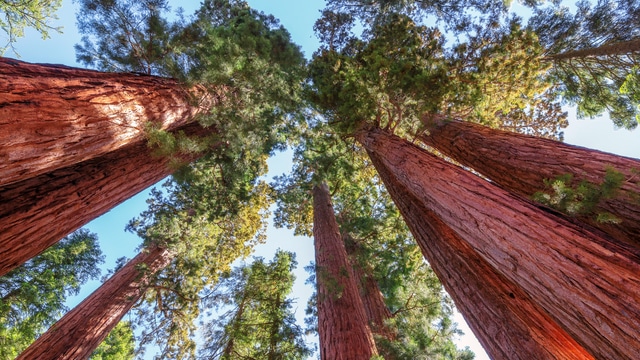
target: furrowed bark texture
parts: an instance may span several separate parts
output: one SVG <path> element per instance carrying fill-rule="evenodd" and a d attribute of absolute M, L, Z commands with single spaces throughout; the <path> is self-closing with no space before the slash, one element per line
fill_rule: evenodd
<path fill-rule="evenodd" d="M 558 61 L 571 59 L 581 57 L 579 58 L 604 56 L 621 55 L 630 54 L 636 52 L 640 52 L 640 39 L 635 39 L 633 40 L 603 45 L 598 47 L 578 50 L 570 51 L 549 56 L 547 58 L 553 61 Z"/>
<path fill-rule="evenodd" d="M 318 329 L 320 341 L 320 355 L 322 360 L 369 360 L 377 352 L 371 331 L 367 323 L 367 319 L 354 277 L 340 233 L 331 202 L 327 185 L 314 186 L 313 193 L 314 223 L 313 230 L 316 258 L 316 267 L 318 322 Z"/>
<path fill-rule="evenodd" d="M 145 143 L 144 126 L 152 121 L 161 129 L 171 130 L 190 122 L 197 113 L 211 104 L 203 100 L 202 108 L 190 102 L 189 92 L 173 79 L 138 75 L 130 73 L 107 73 L 56 65 L 32 64 L 6 58 L 0 58 L 0 143 L 4 145 L 0 149 L 0 186 L 9 184 L 81 162 L 134 143 Z"/>
<path fill-rule="evenodd" d="M 484 259 L 431 211 L 425 208 L 389 171 L 377 155 L 371 153 L 371 159 L 414 236 L 423 254 L 490 357 L 494 359 L 592 359 L 594 358 L 560 327 L 520 288 L 495 271 Z"/>
<path fill-rule="evenodd" d="M 57 242 L 68 234 L 172 173 L 175 169 L 170 167 L 168 158 L 154 157 L 145 143 L 141 143 L 123 147 L 104 156 L 0 188 L 0 255 L 0 277 Z M 194 123 L 181 128 L 187 135 L 202 135 L 209 131 Z"/>
<path fill-rule="evenodd" d="M 530 198 L 535 192 L 544 190 L 544 179 L 554 179 L 563 174 L 573 174 L 575 180 L 584 180 L 597 184 L 602 184 L 608 166 L 622 173 L 628 181 L 624 182 L 614 198 L 603 201 L 598 207 L 597 211 L 610 212 L 621 220 L 621 224 L 611 224 L 598 222 L 593 215 L 580 216 L 579 220 L 601 229 L 616 238 L 640 247 L 640 202 L 638 198 L 640 187 L 635 171 L 640 170 L 640 160 L 620 156 L 540 138 L 493 129 L 469 122 L 452 121 L 435 124 L 429 128 L 430 135 L 420 135 L 419 140 L 426 144 L 435 148 L 463 165 L 474 169 L 508 191 Z"/>
<path fill-rule="evenodd" d="M 412 194 L 465 241 L 498 272 L 520 287 L 581 345 L 597 358 L 635 358 L 640 351 L 640 340 L 637 335 L 640 331 L 640 257 L 629 247 L 603 235 L 572 224 L 560 217 L 545 212 L 519 196 L 509 193 L 458 167 L 450 164 L 402 139 L 377 129 L 359 132 L 358 139 L 368 151 L 379 157 L 383 163 Z"/>
<path fill-rule="evenodd" d="M 90 355 L 145 292 L 150 276 L 168 265 L 174 256 L 167 250 L 156 246 L 139 254 L 103 284 L 87 298 L 66 314 L 21 354 L 17 359 L 32 360 L 69 360 L 88 359 Z M 145 264 L 148 273 L 142 274 L 137 266 Z"/>

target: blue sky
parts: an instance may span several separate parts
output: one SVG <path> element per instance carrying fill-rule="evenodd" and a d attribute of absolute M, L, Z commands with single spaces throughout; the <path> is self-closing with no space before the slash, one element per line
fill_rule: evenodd
<path fill-rule="evenodd" d="M 51 39 L 41 40 L 38 34 L 32 31 L 27 31 L 26 36 L 16 44 L 16 49 L 24 61 L 40 63 L 53 63 L 77 66 L 73 46 L 81 40 L 75 28 L 75 5 L 69 0 L 64 0 L 62 8 L 58 13 L 59 19 L 54 25 L 63 25 L 63 34 L 51 33 Z M 113 267 L 117 258 L 124 256 L 133 257 L 140 240 L 136 237 L 123 231 L 128 220 L 137 215 L 146 208 L 145 200 L 149 191 L 144 191 L 86 226 L 92 231 L 98 233 L 101 246 L 106 256 L 105 269 Z M 570 127 L 565 130 L 565 142 L 627 156 L 640 158 L 640 136 L 638 131 L 615 130 L 611 122 L 605 118 L 586 120 L 576 120 L 571 110 Z M 294 41 L 301 46 L 306 56 L 310 57 L 317 47 L 318 43 L 313 33 L 313 25 L 325 1 L 318 0 L 249 0 L 250 5 L 267 13 L 274 14 L 291 33 Z M 296 252 L 299 265 L 294 293 L 297 300 L 297 311 L 303 315 L 307 300 L 313 289 L 303 284 L 308 275 L 301 269 L 313 259 L 313 245 L 311 239 L 298 237 L 294 237 L 291 231 L 269 228 L 267 243 L 258 247 L 255 254 L 271 259 L 276 249 L 280 248 Z M 269 178 L 289 171 L 291 162 L 289 152 L 271 159 Z M 460 341 L 469 346 L 476 352 L 478 359 L 486 359 L 486 356 L 467 328 L 465 338 Z M 99 286 L 99 282 L 92 282 L 83 288 L 82 294 L 69 304 L 71 306 Z M 181 1 L 180 5 L 190 14 L 199 6 L 200 1 Z M 10 51 L 5 56 L 16 57 Z M 462 318 L 458 317 L 457 322 L 463 322 Z"/>

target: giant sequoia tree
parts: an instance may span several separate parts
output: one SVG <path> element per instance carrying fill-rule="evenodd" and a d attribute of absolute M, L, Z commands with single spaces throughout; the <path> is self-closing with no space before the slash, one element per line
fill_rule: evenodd
<path fill-rule="evenodd" d="M 200 356 L 210 359 L 225 359 L 246 358 L 271 360 L 280 359 L 303 359 L 312 354 L 304 342 L 301 329 L 295 322 L 292 310 L 293 301 L 287 298 L 292 289 L 295 277 L 291 274 L 296 265 L 295 254 L 279 250 L 272 261 L 266 264 L 262 258 L 255 258 L 252 264 L 243 266 L 225 274 L 216 289 L 205 296 L 203 306 L 206 310 L 215 309 L 217 313 L 203 326 L 205 335 L 204 346 L 199 352 Z"/>
<path fill-rule="evenodd" d="M 492 358 L 519 359 L 542 358 L 555 359 L 592 359 L 593 357 L 556 323 L 516 284 L 498 273 L 494 268 L 467 244 L 448 226 L 411 194 L 403 184 L 384 165 L 377 155 L 371 154 L 372 160 L 390 192 L 391 196 L 405 219 L 424 255 L 436 273 L 486 351 Z"/>
<path fill-rule="evenodd" d="M 605 358 L 632 357 L 640 345 L 635 338 L 640 310 L 636 307 L 638 290 L 633 290 L 639 262 L 638 253 L 614 240 L 585 228 L 574 225 L 559 217 L 548 214 L 529 203 L 488 183 L 472 174 L 445 162 L 423 150 L 381 130 L 361 131 L 357 136 L 366 149 L 380 159 L 389 170 L 428 208 L 450 227 L 501 274 L 518 285 L 579 343 L 595 356 Z M 607 314 L 606 320 L 596 314 Z M 567 311 L 567 304 L 571 305 L 571 311 Z"/>
<path fill-rule="evenodd" d="M 243 167 L 236 163 L 226 167 L 228 179 L 220 179 L 222 168 L 204 175 L 192 174 L 181 181 L 168 184 L 165 190 L 169 196 L 155 190 L 148 210 L 130 224 L 131 230 L 136 231 L 146 242 L 140 254 L 126 264 L 85 300 L 56 323 L 20 356 L 25 359 L 35 358 L 68 359 L 84 358 L 90 355 L 120 320 L 144 296 L 152 317 L 159 313 L 162 321 L 156 322 L 147 331 L 157 337 L 157 341 L 166 344 L 165 351 L 177 357 L 184 357 L 194 352 L 190 330 L 198 313 L 199 293 L 207 286 L 215 284 L 219 276 L 236 258 L 247 255 L 258 239 L 256 235 L 263 227 L 263 213 L 268 205 L 263 185 L 254 189 L 252 185 L 262 166 L 260 157 L 256 166 Z M 225 180 L 235 180 L 226 185 Z"/>
<path fill-rule="evenodd" d="M 171 40 L 180 44 L 167 58 L 178 59 L 168 64 L 154 62 L 154 68 L 165 69 L 162 73 L 174 75 L 178 80 L 128 74 L 109 74 L 68 68 L 35 66 L 9 61 L 5 63 L 8 102 L 2 108 L 4 134 L 15 134 L 7 142 L 17 146 L 7 147 L 4 157 L 14 162 L 6 170 L 6 183 L 1 189 L 4 232 L 0 243 L 8 248 L 22 243 L 21 251 L 13 251 L 11 256 L 3 259 L 2 273 L 7 271 L 40 252 L 71 231 L 173 172 L 175 168 L 204 154 L 209 150 L 224 147 L 240 147 L 246 141 L 271 149 L 281 142 L 286 120 L 296 107 L 301 73 L 302 56 L 285 31 L 274 18 L 251 10 L 241 1 L 207 1 L 191 22 L 172 32 L 176 36 Z M 122 53 L 136 44 L 129 44 L 116 53 L 103 54 L 112 62 L 131 63 L 134 55 L 122 59 Z M 162 22 L 135 30 L 152 39 Z M 24 74 L 14 87 L 11 74 Z M 53 221 L 54 216 L 70 217 L 70 222 Z M 100 33 L 108 41 L 119 32 Z M 85 10 L 92 16 L 99 8 L 88 6 Z M 154 152 L 145 148 L 148 141 L 159 150 Z M 30 222 L 29 231 L 19 231 L 26 221 Z M 59 224 L 53 231 L 45 228 L 52 223 Z M 54 154 L 54 161 L 38 154 Z M 106 6 L 117 7 L 119 2 L 109 2 Z M 199 122 L 190 125 L 197 113 Z M 270 91 L 253 91 L 266 86 Z M 146 15 L 148 19 L 158 15 L 152 12 Z M 79 210 L 84 206 L 90 207 L 90 211 Z M 44 121 L 39 113 L 47 113 Z"/>

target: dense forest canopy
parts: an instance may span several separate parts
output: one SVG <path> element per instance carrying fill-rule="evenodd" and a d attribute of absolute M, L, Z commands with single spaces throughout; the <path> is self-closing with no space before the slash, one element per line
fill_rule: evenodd
<path fill-rule="evenodd" d="M 616 127 L 633 130 L 640 120 L 640 7 L 632 0 L 581 1 L 576 4 L 526 0 L 519 3 L 530 15 L 514 14 L 515 4 L 500 0 L 410 1 L 329 0 L 313 27 L 321 46 L 306 60 L 289 33 L 274 16 L 254 10 L 243 0 L 204 0 L 195 13 L 174 12 L 167 0 L 79 0 L 78 27 L 83 39 L 75 47 L 78 62 L 97 70 L 176 79 L 194 106 L 204 109 L 194 119 L 205 131 L 198 137 L 145 125 L 145 139 L 155 158 L 170 158 L 175 174 L 151 192 L 147 209 L 128 223 L 127 230 L 141 238 L 140 253 L 161 247 L 170 253 L 170 261 L 159 269 L 137 268 L 146 285 L 133 309 L 93 353 L 92 359 L 134 358 L 150 348 L 164 358 L 265 359 L 305 359 L 313 353 L 293 315 L 294 254 L 280 249 L 269 263 L 260 257 L 247 261 L 256 246 L 266 241 L 266 227 L 272 211 L 274 224 L 315 239 L 344 250 L 344 259 L 322 260 L 341 264 L 339 269 L 310 266 L 310 281 L 319 291 L 307 306 L 310 319 L 306 335 L 318 334 L 322 340 L 341 319 L 322 313 L 329 306 L 359 306 L 373 340 L 372 353 L 387 359 L 473 359 L 473 353 L 454 344 L 460 332 L 453 320 L 454 300 L 444 291 L 442 271 L 431 268 L 427 252 L 416 243 L 416 226 L 407 226 L 412 217 L 396 208 L 397 196 L 412 189 L 387 189 L 391 178 L 400 186 L 414 175 L 393 169 L 368 139 L 378 136 L 416 146 L 442 158 L 449 155 L 424 137 L 440 134 L 438 129 L 448 123 L 469 122 L 500 130 L 562 141 L 570 106 L 576 107 L 578 118 L 607 114 Z M 64 298 L 99 273 L 97 264 L 102 260 L 95 235 L 81 229 L 0 279 L 0 357 L 14 357 L 24 350 L 65 312 Z M 572 190 L 573 174 L 546 181 L 564 200 L 593 206 L 582 212 L 540 210 L 541 216 L 573 216 L 567 223 L 580 224 L 603 201 L 613 201 L 627 174 L 610 168 L 601 184 L 579 183 L 589 191 Z M 9 36 L 8 47 L 31 26 L 46 36 L 59 1 L 23 3 L 0 4 L 0 26 Z M 337 233 L 327 237 L 316 228 L 319 210 L 313 196 L 321 188 L 328 191 Z M 269 156 L 288 148 L 293 149 L 293 169 L 270 182 L 264 181 Z M 616 231 L 592 236 L 635 255 L 633 245 L 619 243 Z M 593 351 L 592 344 L 568 330 L 586 350 Z M 405 204 L 429 207 L 414 194 Z M 351 289 L 359 301 L 340 305 Z M 321 343 L 319 352 L 324 355 L 333 344 Z M 449 175 L 440 164 L 431 171 Z M 526 221 L 513 216 L 519 225 L 527 227 Z M 538 199 L 550 199 L 552 195 L 538 194 Z M 624 198 L 622 208 L 634 201 Z M 459 202 L 467 200 L 462 189 Z"/>

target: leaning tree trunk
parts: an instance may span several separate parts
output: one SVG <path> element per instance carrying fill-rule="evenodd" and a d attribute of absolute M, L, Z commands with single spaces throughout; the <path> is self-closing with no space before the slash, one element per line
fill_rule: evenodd
<path fill-rule="evenodd" d="M 169 158 L 152 157 L 146 144 L 140 143 L 134 145 L 126 146 L 98 158 L 64 168 L 23 181 L 0 187 L 0 255 L 0 276 L 8 272 L 57 242 L 68 234 L 172 173 L 175 169 L 171 167 Z M 186 134 L 199 135 L 209 131 L 194 123 L 181 128 Z"/>
<path fill-rule="evenodd" d="M 66 314 L 22 353 L 17 359 L 60 360 L 66 359 L 70 360 L 87 359 L 109 333 L 145 292 L 149 280 L 152 275 L 169 264 L 173 257 L 172 253 L 166 249 L 158 247 L 154 247 L 142 252 L 129 262 L 76 307 Z M 140 265 L 145 265 L 145 272 L 141 274 Z"/>
<path fill-rule="evenodd" d="M 606 44 L 598 47 L 578 50 L 569 51 L 548 56 L 545 58 L 554 61 L 560 61 L 577 58 L 595 57 L 604 56 L 612 56 L 616 55 L 620 56 L 640 52 L 640 38 L 628 41 Z"/>
<path fill-rule="evenodd" d="M 492 359 L 541 359 L 592 359 L 594 358 L 560 327 L 520 288 L 495 271 L 482 257 L 431 211 L 424 207 L 387 169 L 377 155 L 371 152 L 371 158 L 392 198 L 399 209 L 425 257 L 474 333 Z"/>
<path fill-rule="evenodd" d="M 581 345 L 597 358 L 619 359 L 636 357 L 640 352 L 640 270 L 640 256 L 631 248 L 590 228 L 574 225 L 563 218 L 546 212 L 520 197 L 505 191 L 463 169 L 453 165 L 402 139 L 378 129 L 358 132 L 357 138 L 370 153 L 374 154 L 420 202 L 454 231 L 500 274 L 520 287 Z"/>
<path fill-rule="evenodd" d="M 321 360 L 368 360 L 377 353 L 372 333 L 368 325 L 362 301 L 359 296 L 358 290 L 340 234 L 331 202 L 328 187 L 324 184 L 314 187 L 313 192 L 314 225 L 313 229 L 316 261 L 317 301 L 319 342 Z"/>
<path fill-rule="evenodd" d="M 0 143 L 4 145 L 0 149 L 0 186 L 13 183 L 83 162 L 132 144 L 145 142 L 145 128 L 151 124 L 160 129 L 171 130 L 193 121 L 193 116 L 213 105 L 211 99 L 194 90 L 188 91 L 175 80 L 151 76 L 143 76 L 130 73 L 107 73 L 56 65 L 31 64 L 7 58 L 0 58 Z M 195 92 L 201 95 L 200 104 L 194 104 Z"/>
<path fill-rule="evenodd" d="M 429 134 L 420 135 L 419 140 L 448 156 L 465 166 L 472 168 L 506 190 L 528 197 L 539 191 L 544 190 L 544 179 L 553 179 L 564 174 L 572 174 L 577 181 L 584 180 L 596 184 L 602 184 L 608 167 L 624 174 L 626 179 L 615 198 L 603 200 L 597 207 L 597 211 L 611 213 L 621 220 L 620 224 L 598 222 L 593 215 L 580 216 L 580 220 L 599 228 L 619 239 L 640 247 L 640 202 L 637 197 L 640 192 L 640 183 L 637 178 L 640 170 L 640 160 L 620 156 L 540 138 L 493 129 L 469 122 L 453 121 L 429 124 Z"/>

